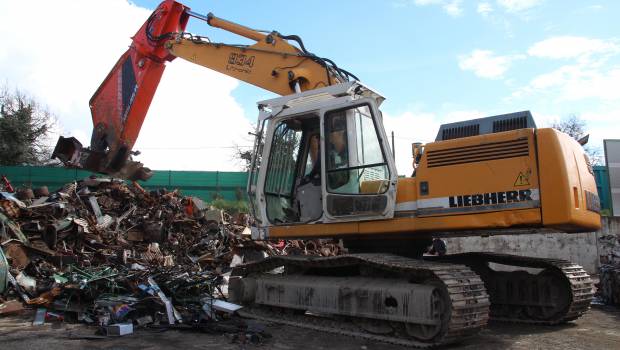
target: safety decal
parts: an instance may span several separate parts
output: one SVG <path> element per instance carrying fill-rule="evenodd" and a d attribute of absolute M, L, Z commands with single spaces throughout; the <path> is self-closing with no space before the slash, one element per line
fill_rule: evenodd
<path fill-rule="evenodd" d="M 530 184 L 529 178 L 530 178 L 531 173 L 531 169 L 526 170 L 528 171 L 523 172 L 519 172 L 519 173 L 514 183 L 514 187 L 521 186 L 529 186 Z"/>

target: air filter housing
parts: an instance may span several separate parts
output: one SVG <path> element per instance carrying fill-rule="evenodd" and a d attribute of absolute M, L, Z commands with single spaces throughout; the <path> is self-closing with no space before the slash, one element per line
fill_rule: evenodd
<path fill-rule="evenodd" d="M 447 140 L 494 133 L 507 131 L 526 128 L 537 128 L 530 111 L 522 111 L 513 113 L 493 116 L 446 124 L 441 125 L 435 141 Z"/>

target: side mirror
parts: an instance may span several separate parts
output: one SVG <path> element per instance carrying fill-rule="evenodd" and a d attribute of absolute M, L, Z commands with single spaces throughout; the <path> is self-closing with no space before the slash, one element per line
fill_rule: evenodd
<path fill-rule="evenodd" d="M 578 142 L 578 143 L 583 146 L 587 144 L 589 140 L 589 134 L 586 134 L 588 135 L 584 136 L 576 141 Z"/>
<path fill-rule="evenodd" d="M 413 165 L 414 168 L 416 168 L 424 152 L 424 147 L 422 143 L 418 142 L 412 144 Z"/>

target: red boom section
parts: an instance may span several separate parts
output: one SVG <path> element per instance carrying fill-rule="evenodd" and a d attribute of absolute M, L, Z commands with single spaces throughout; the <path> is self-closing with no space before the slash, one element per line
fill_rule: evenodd
<path fill-rule="evenodd" d="M 188 8 L 178 2 L 167 0 L 160 4 L 134 36 L 131 46 L 120 58 L 89 101 L 94 127 L 91 140 L 90 150 L 84 150 L 77 140 L 61 138 L 57 145 L 53 156 L 60 158 L 66 164 L 127 178 L 144 178 L 145 174 L 135 174 L 137 169 L 142 168 L 135 162 L 128 162 L 128 158 L 136 140 L 164 70 L 166 61 L 172 61 L 175 57 L 168 52 L 164 46 L 165 42 L 184 30 L 189 19 Z"/>
<path fill-rule="evenodd" d="M 106 165 L 114 168 L 116 164 L 122 163 L 135 143 L 146 114 L 165 68 L 165 61 L 172 61 L 175 57 L 169 54 L 162 44 L 176 33 L 184 31 L 189 17 L 185 12 L 188 8 L 177 2 L 168 0 L 161 3 L 137 32 L 129 49 L 123 54 L 89 102 L 94 126 L 91 142 L 91 150 L 98 152 L 110 151 Z"/>

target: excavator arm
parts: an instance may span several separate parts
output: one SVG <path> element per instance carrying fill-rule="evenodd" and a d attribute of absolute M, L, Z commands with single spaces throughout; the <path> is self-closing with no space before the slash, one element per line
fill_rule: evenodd
<path fill-rule="evenodd" d="M 356 77 L 335 65 L 331 60 L 319 57 L 307 51 L 299 37 L 282 35 L 275 31 L 268 33 L 255 30 L 217 17 L 210 13 L 206 16 L 193 12 L 190 8 L 172 0 L 166 0 L 159 5 L 133 37 L 130 47 L 120 58 L 89 101 L 93 122 L 93 130 L 89 148 L 84 148 L 77 139 L 60 137 L 52 156 L 59 159 L 66 165 L 133 180 L 150 178 L 151 172 L 140 163 L 131 160 L 132 151 L 167 62 L 179 57 L 281 95 L 286 95 L 340 83 Z M 213 42 L 206 37 L 194 35 L 184 32 L 190 16 L 205 21 L 211 26 L 225 30 L 255 41 L 253 45 L 236 45 Z M 292 45 L 293 40 L 299 47 Z"/>
<path fill-rule="evenodd" d="M 336 66 L 331 61 L 316 56 L 306 51 L 300 38 L 296 36 L 284 36 L 277 32 L 263 33 L 251 29 L 216 17 L 212 13 L 203 18 L 212 26 L 220 28 L 247 38 L 256 41 L 254 45 L 245 46 L 211 42 L 209 39 L 195 36 L 188 33 L 178 34 L 176 38 L 165 43 L 165 46 L 172 55 L 203 66 L 270 91 L 280 95 L 287 95 L 298 92 L 310 90 L 343 82 L 354 76 Z M 288 40 L 297 41 L 301 48 L 291 45 Z"/>

